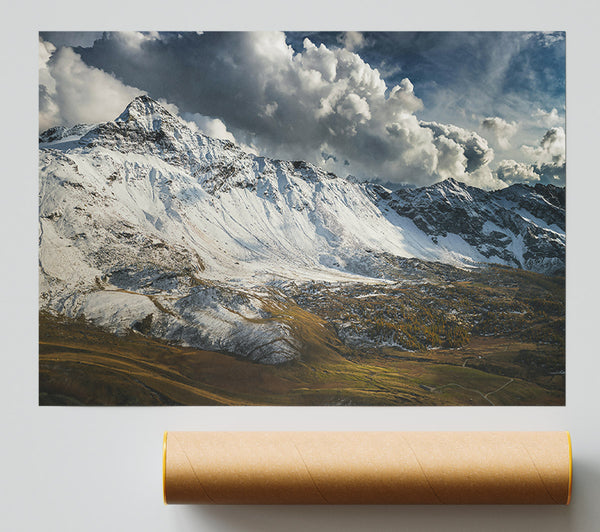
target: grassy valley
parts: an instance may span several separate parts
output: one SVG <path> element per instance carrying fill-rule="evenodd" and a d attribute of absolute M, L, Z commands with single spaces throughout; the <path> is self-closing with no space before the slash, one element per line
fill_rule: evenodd
<path fill-rule="evenodd" d="M 202 350 L 170 344 L 134 330 L 123 336 L 114 335 L 83 319 L 74 320 L 40 313 L 39 404 L 106 405 L 468 405 L 564 405 L 565 374 L 564 323 L 564 279 L 505 268 L 486 268 L 469 272 L 435 264 L 415 263 L 398 282 L 377 284 L 314 284 L 273 289 L 273 296 L 263 300 L 266 319 L 285 322 L 303 354 L 298 360 L 276 365 L 254 363 L 230 353 Z"/>

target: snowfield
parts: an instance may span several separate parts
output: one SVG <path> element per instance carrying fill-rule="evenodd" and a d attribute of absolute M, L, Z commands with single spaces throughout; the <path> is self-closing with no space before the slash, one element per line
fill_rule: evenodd
<path fill-rule="evenodd" d="M 450 180 L 422 189 L 392 192 L 384 187 L 342 179 L 305 162 L 274 160 L 249 154 L 231 143 L 203 136 L 148 97 L 137 97 L 113 123 L 49 129 L 40 136 L 40 219 L 39 223 L 40 309 L 74 318 L 82 316 L 118 334 L 133 330 L 186 345 L 222 350 L 272 364 L 296 358 L 299 344 L 285 321 L 273 319 L 272 303 L 285 295 L 277 283 L 314 281 L 380 283 L 392 280 L 386 269 L 386 255 L 441 262 L 464 268 L 490 262 L 549 273 L 564 271 L 564 210 L 528 186 L 515 192 L 488 193 Z"/>

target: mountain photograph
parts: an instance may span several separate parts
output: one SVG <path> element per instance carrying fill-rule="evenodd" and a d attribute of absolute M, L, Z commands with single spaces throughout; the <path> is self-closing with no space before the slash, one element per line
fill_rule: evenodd
<path fill-rule="evenodd" d="M 564 32 L 39 32 L 39 405 L 420 405 L 489 406 L 565 404 L 566 226 L 565 40 Z"/>

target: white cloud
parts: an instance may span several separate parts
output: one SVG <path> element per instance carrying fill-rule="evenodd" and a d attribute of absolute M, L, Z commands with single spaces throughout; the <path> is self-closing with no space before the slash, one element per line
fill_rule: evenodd
<path fill-rule="evenodd" d="M 445 136 L 440 136 L 436 138 L 437 158 L 437 172 L 441 178 L 465 178 L 465 170 L 468 162 L 464 152 L 464 147 L 455 141 Z"/>
<path fill-rule="evenodd" d="M 148 32 L 126 31 L 122 31 L 114 34 L 116 39 L 120 40 L 125 46 L 130 48 L 134 50 L 139 50 L 144 42 L 155 40 L 159 39 L 159 34 L 156 32 Z"/>
<path fill-rule="evenodd" d="M 109 74 L 99 69 L 87 66 L 71 48 L 65 47 L 57 50 L 51 44 L 40 41 L 40 103 L 39 126 L 41 131 L 55 125 L 72 125 L 82 123 L 94 123 L 107 121 L 116 118 L 132 99 L 144 92 L 124 84 Z"/>
<path fill-rule="evenodd" d="M 233 134 L 229 131 L 221 119 L 208 117 L 197 113 L 184 113 L 182 117 L 189 127 L 207 136 L 223 140 L 229 141 L 237 145 L 249 154 L 260 155 L 255 147 L 238 141 Z"/>
<path fill-rule="evenodd" d="M 407 77 L 401 80 L 400 84 L 395 86 L 391 89 L 390 94 L 388 99 L 395 102 L 399 106 L 401 107 L 403 112 L 413 113 L 422 109 L 423 105 L 422 101 L 414 95 L 414 86 Z"/>
<path fill-rule="evenodd" d="M 529 158 L 533 159 L 536 171 L 540 176 L 541 181 L 554 184 L 560 186 L 564 186 L 566 182 L 566 141 L 565 132 L 562 127 L 553 127 L 548 130 L 543 137 L 538 147 L 523 146 L 522 150 Z"/>
<path fill-rule="evenodd" d="M 500 162 L 496 171 L 497 177 L 509 185 L 520 182 L 533 183 L 540 181 L 540 175 L 535 170 L 534 166 L 512 160 L 504 160 Z"/>
<path fill-rule="evenodd" d="M 303 158 L 318 162 L 323 160 L 321 154 L 325 144 L 337 159 L 327 159 L 328 168 L 342 175 L 348 172 L 370 178 L 384 176 L 391 180 L 414 179 L 427 183 L 439 180 L 440 176 L 435 173 L 436 148 L 429 132 L 421 127 L 413 113 L 422 108 L 422 101 L 415 95 L 412 83 L 406 78 L 386 94 L 387 87 L 376 69 L 372 68 L 357 55 L 346 49 L 329 49 L 324 45 L 316 46 L 308 39 L 303 40 L 304 51 L 295 54 L 286 45 L 283 33 L 270 37 L 269 42 L 276 42 L 279 53 L 268 55 L 261 52 L 262 69 L 270 73 L 267 86 L 257 88 L 268 96 L 268 102 L 262 96 L 257 103 L 259 115 L 265 119 L 262 123 L 253 117 L 253 129 L 258 132 L 255 141 L 261 145 L 261 151 L 283 157 L 298 159 Z M 256 95 L 257 87 L 252 83 L 256 75 L 251 73 L 245 80 L 249 82 L 248 93 Z M 264 34 L 246 34 L 245 39 L 264 42 Z M 250 43 L 245 50 L 262 50 L 262 46 Z M 256 64 L 257 58 L 246 58 L 247 64 Z M 260 135 L 262 128 L 270 138 Z"/>
<path fill-rule="evenodd" d="M 544 135 L 538 147 L 533 147 L 525 145 L 521 148 L 522 152 L 526 154 L 536 165 L 548 164 L 554 164 L 559 165 L 565 163 L 566 149 L 566 138 L 564 129 L 561 127 L 552 127 Z"/>
<path fill-rule="evenodd" d="M 161 98 L 157 100 L 157 101 L 172 114 L 175 115 L 180 115 L 180 111 L 178 107 L 174 104 L 167 101 L 163 98 Z"/>
<path fill-rule="evenodd" d="M 507 185 L 491 171 L 489 165 L 494 159 L 494 152 L 485 139 L 476 133 L 454 125 L 444 124 L 433 122 L 421 122 L 422 126 L 429 129 L 433 132 L 435 146 L 437 150 L 435 173 L 444 178 L 452 177 L 467 184 L 486 189 L 496 189 L 503 188 Z"/>
<path fill-rule="evenodd" d="M 540 126 L 547 127 L 551 127 L 560 124 L 563 120 L 559 115 L 557 110 L 558 109 L 554 108 L 550 111 L 546 111 L 539 108 L 533 113 L 533 117 Z"/>
<path fill-rule="evenodd" d="M 39 84 L 45 86 L 49 92 L 54 93 L 55 91 L 55 83 L 47 67 L 48 62 L 52 55 L 56 51 L 56 47 L 52 43 L 44 41 L 40 39 L 38 49 Z"/>
<path fill-rule="evenodd" d="M 228 131 L 224 123 L 220 119 L 208 117 L 197 113 L 191 114 L 188 113 L 183 116 L 184 119 L 195 124 L 200 132 L 211 137 L 230 141 L 235 143 L 236 139 L 232 133 Z"/>
<path fill-rule="evenodd" d="M 545 32 L 541 32 L 538 34 L 536 36 L 544 46 L 548 47 L 552 46 L 557 43 L 565 40 L 565 32 L 560 32 L 547 31 Z"/>
<path fill-rule="evenodd" d="M 510 139 L 514 136 L 518 129 L 518 125 L 514 122 L 510 122 L 510 123 L 499 117 L 488 117 L 483 120 L 481 124 L 484 129 L 491 132 L 499 148 L 506 150 L 510 148 Z"/>
<path fill-rule="evenodd" d="M 562 127 L 555 127 L 547 130 L 537 147 L 523 145 L 520 150 L 530 162 L 517 162 L 513 160 L 505 160 L 500 162 L 496 171 L 497 178 L 509 184 L 520 182 L 533 183 L 537 182 L 553 184 L 559 186 L 564 186 L 566 181 L 565 133 Z"/>
<path fill-rule="evenodd" d="M 304 52 L 300 55 L 296 56 L 297 64 L 302 65 L 306 71 L 315 71 L 320 73 L 324 81 L 332 83 L 335 80 L 337 68 L 337 60 L 334 52 L 330 50 L 322 43 L 318 48 L 306 37 L 303 42 Z"/>
<path fill-rule="evenodd" d="M 354 31 L 348 31 L 339 36 L 338 40 L 347 50 L 352 52 L 357 50 L 361 48 L 365 45 L 365 39 L 362 33 Z"/>
<path fill-rule="evenodd" d="M 464 180 L 467 184 L 488 190 L 496 190 L 506 188 L 506 183 L 498 178 L 496 174 L 491 170 L 489 166 L 485 166 L 469 174 L 469 180 Z"/>
<path fill-rule="evenodd" d="M 48 62 L 52 55 L 56 50 L 55 46 L 48 42 L 44 42 L 40 38 L 39 43 L 38 57 L 39 73 L 39 125 L 40 131 L 61 123 L 59 106 L 54 102 L 53 96 L 56 94 L 56 83 L 48 68 Z"/>
<path fill-rule="evenodd" d="M 343 101 L 339 103 L 336 109 L 339 115 L 343 116 L 350 121 L 355 121 L 359 123 L 363 123 L 371 119 L 371 115 L 368 103 L 366 99 L 354 93 L 350 93 L 345 97 Z"/>
<path fill-rule="evenodd" d="M 278 106 L 277 102 L 271 102 L 264 105 L 263 114 L 268 117 L 273 117 L 275 114 L 277 110 Z"/>
<path fill-rule="evenodd" d="M 435 142 L 445 139 L 451 139 L 461 151 L 464 156 L 464 172 L 472 172 L 484 166 L 486 166 L 493 160 L 494 154 L 493 150 L 489 146 L 486 140 L 475 132 L 464 129 L 454 125 L 442 124 L 434 122 L 421 122 L 422 126 L 429 129 L 433 132 Z"/>
<path fill-rule="evenodd" d="M 565 161 L 566 149 L 566 138 L 564 129 L 561 127 L 556 127 L 548 130 L 541 141 L 540 146 L 544 153 L 550 157 L 550 162 L 557 163 Z"/>

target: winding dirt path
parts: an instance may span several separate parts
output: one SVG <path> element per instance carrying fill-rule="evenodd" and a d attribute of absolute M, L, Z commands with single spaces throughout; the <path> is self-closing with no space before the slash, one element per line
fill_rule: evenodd
<path fill-rule="evenodd" d="M 465 390 L 479 394 L 479 395 L 493 406 L 497 406 L 490 398 L 489 400 L 489 395 L 499 392 L 513 382 L 514 382 L 514 378 L 510 378 L 507 382 L 498 388 L 488 393 L 484 394 L 479 390 L 468 388 L 457 383 L 450 383 L 434 388 L 430 388 L 431 391 L 437 391 L 447 387 L 453 386 L 461 388 Z"/>

